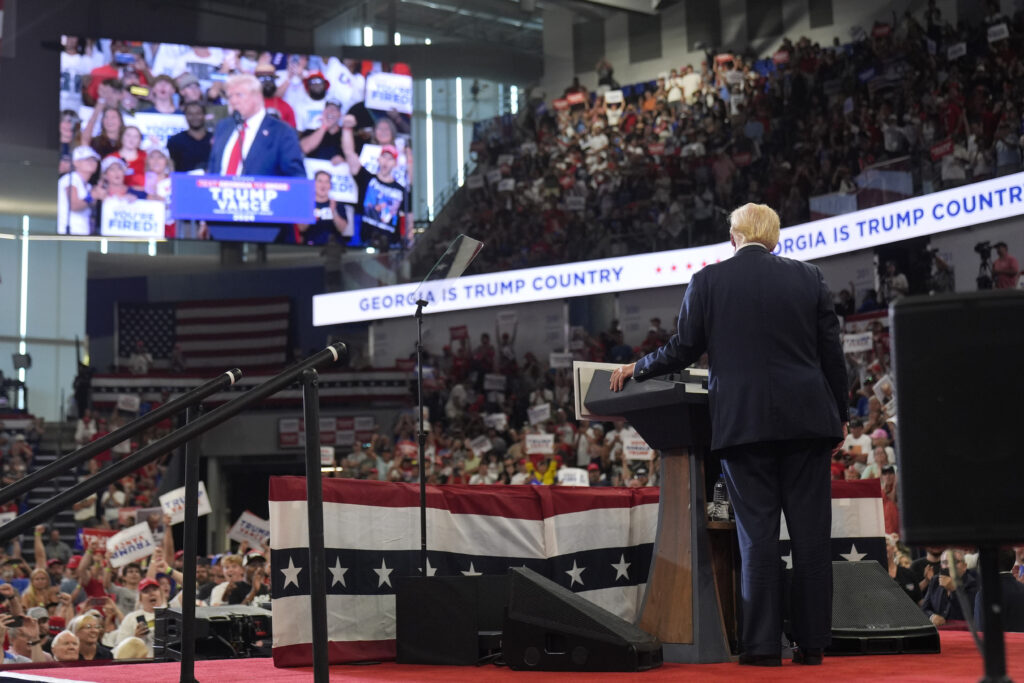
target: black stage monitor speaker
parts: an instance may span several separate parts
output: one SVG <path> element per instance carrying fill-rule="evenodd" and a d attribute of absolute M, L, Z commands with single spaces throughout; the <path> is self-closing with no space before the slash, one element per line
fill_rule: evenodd
<path fill-rule="evenodd" d="M 500 648 L 501 629 L 509 591 L 507 575 L 467 577 L 400 577 L 395 579 L 397 662 L 407 664 L 473 665 Z"/>
<path fill-rule="evenodd" d="M 904 542 L 913 545 L 987 545 L 1024 541 L 1024 525 L 1020 525 L 1020 482 L 1024 480 L 1024 458 L 1020 458 L 1021 382 L 1024 371 L 1024 291 L 991 291 L 899 299 L 891 308 L 892 353 L 898 423 L 897 428 L 898 481 Z"/>
<path fill-rule="evenodd" d="M 193 640 L 195 644 L 195 655 L 197 660 L 260 657 L 271 656 L 272 623 L 270 610 L 252 606 L 238 605 L 215 607 L 196 607 Z M 184 627 L 180 607 L 157 608 L 154 638 L 154 656 L 156 660 L 180 661 Z"/>
<path fill-rule="evenodd" d="M 877 561 L 833 562 L 832 645 L 826 650 L 830 654 L 862 654 L 939 653 L 940 647 L 938 631 L 925 614 Z"/>
<path fill-rule="evenodd" d="M 581 671 L 643 671 L 662 665 L 662 646 L 657 638 L 525 567 L 512 569 L 507 615 L 504 623 L 502 650 L 506 663 L 514 670 Z"/>

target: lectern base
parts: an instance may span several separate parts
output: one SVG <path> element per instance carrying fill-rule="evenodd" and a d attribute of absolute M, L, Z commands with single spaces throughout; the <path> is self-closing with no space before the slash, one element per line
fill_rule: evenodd
<path fill-rule="evenodd" d="M 716 585 L 711 546 L 706 522 L 703 463 L 700 457 L 685 450 L 662 451 L 661 492 L 659 506 L 658 531 L 639 626 L 662 640 L 664 661 L 680 663 L 721 663 L 731 661 L 731 652 L 723 615 L 721 593 L 732 588 Z"/>

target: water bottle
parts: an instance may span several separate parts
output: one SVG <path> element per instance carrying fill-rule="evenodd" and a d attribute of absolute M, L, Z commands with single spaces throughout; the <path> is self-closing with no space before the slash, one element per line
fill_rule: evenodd
<path fill-rule="evenodd" d="M 715 484 L 713 491 L 713 508 L 712 519 L 715 521 L 728 521 L 730 517 L 730 504 L 725 480 L 723 472 Z"/>

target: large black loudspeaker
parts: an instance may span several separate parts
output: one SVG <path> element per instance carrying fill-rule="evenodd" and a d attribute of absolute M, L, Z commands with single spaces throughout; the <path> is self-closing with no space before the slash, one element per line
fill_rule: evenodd
<path fill-rule="evenodd" d="M 657 638 L 527 568 L 512 569 L 507 616 L 504 623 L 502 649 L 505 662 L 514 670 L 581 671 L 642 671 L 662 665 L 662 646 Z"/>
<path fill-rule="evenodd" d="M 397 662 L 408 664 L 474 665 L 489 654 L 499 649 L 502 624 L 508 596 L 508 575 L 464 577 L 400 577 L 395 579 Z"/>
<path fill-rule="evenodd" d="M 831 654 L 858 654 L 939 653 L 940 647 L 938 631 L 919 607 L 892 579 L 881 565 L 874 561 L 857 562 L 833 562 L 832 645 L 826 650 Z"/>
<path fill-rule="evenodd" d="M 901 299 L 892 305 L 892 356 L 896 379 L 898 477 L 903 540 L 910 545 L 988 545 L 1024 541 L 1024 525 L 1020 525 L 1020 482 L 1024 480 L 1024 458 L 1020 457 L 1021 431 L 1021 380 L 1024 376 L 1024 292 L 1014 291 L 982 292 Z"/>
<path fill-rule="evenodd" d="M 272 624 L 271 611 L 257 607 L 241 605 L 231 605 L 216 607 L 196 607 L 193 638 L 195 645 L 196 660 L 260 657 L 267 657 L 271 655 Z M 181 642 L 185 636 L 181 607 L 158 608 L 155 613 L 156 621 L 154 633 L 154 658 L 158 660 L 181 661 Z"/>

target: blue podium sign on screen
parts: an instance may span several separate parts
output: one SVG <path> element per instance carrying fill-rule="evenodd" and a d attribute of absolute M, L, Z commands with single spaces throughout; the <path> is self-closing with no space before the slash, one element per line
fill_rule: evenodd
<path fill-rule="evenodd" d="M 225 222 L 313 224 L 315 220 L 315 204 L 314 181 L 298 177 L 193 175 L 185 173 L 173 173 L 172 178 L 171 215 L 174 220 L 186 219 Z"/>

